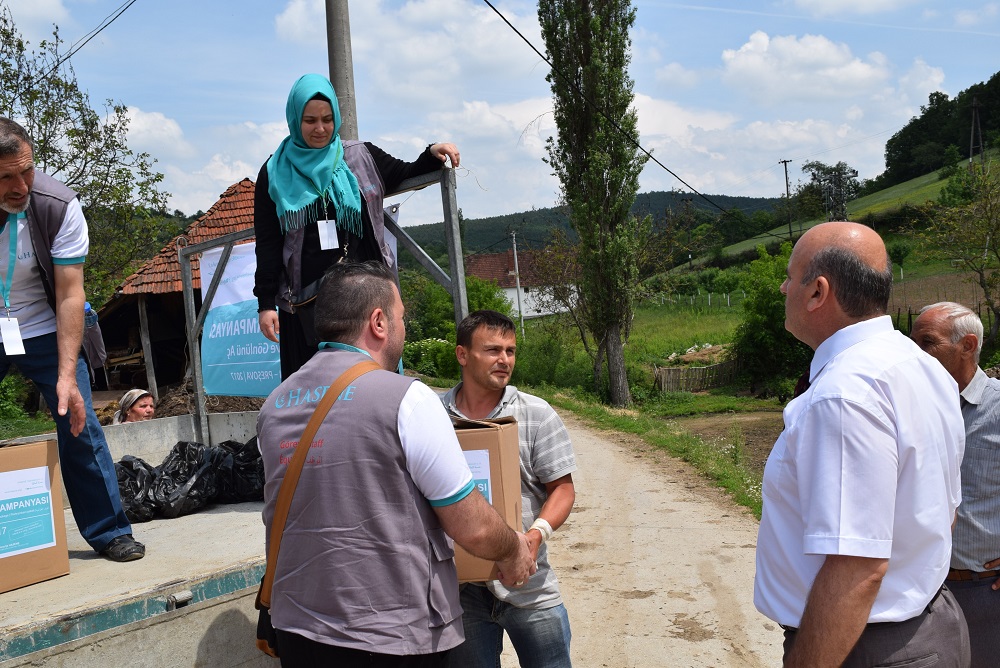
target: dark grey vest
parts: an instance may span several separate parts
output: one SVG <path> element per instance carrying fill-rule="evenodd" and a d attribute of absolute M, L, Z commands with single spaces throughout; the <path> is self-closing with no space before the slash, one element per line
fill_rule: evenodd
<path fill-rule="evenodd" d="M 343 141 L 345 161 L 358 181 L 365 208 L 372 225 L 383 259 L 388 267 L 395 267 L 396 260 L 385 240 L 385 234 L 383 214 L 383 203 L 385 188 L 375 162 L 363 142 L 357 140 Z M 284 310 L 295 313 L 294 303 L 301 303 L 313 295 L 303 295 L 301 284 L 301 257 L 305 234 L 304 227 L 298 227 L 284 232 L 283 251 L 283 264 L 285 269 L 279 278 L 276 304 Z"/>
<path fill-rule="evenodd" d="M 363 375 L 341 395 L 317 434 L 294 495 L 279 554 L 270 610 L 275 627 L 331 644 L 387 654 L 424 654 L 448 649 L 462 642 L 461 613 L 452 544 L 441 527 L 435 513 L 409 476 L 397 429 L 399 404 L 413 380 L 384 370 Z M 318 401 L 339 375 L 355 363 L 369 359 L 360 353 L 322 350 L 268 396 L 258 418 L 258 436 L 266 471 L 264 520 L 269 532 L 275 501 L 287 464 Z"/>
<path fill-rule="evenodd" d="M 55 310 L 54 276 L 51 250 L 55 239 L 63 223 L 68 204 L 77 197 L 77 193 L 55 179 L 36 169 L 29 206 L 26 213 L 31 239 L 41 273 L 45 290 L 50 306 Z"/>

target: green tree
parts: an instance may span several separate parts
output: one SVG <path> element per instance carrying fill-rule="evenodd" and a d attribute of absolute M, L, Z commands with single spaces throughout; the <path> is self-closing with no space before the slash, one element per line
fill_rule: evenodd
<path fill-rule="evenodd" d="M 553 95 L 557 137 L 548 139 L 548 160 L 561 183 L 565 203 L 569 206 L 571 224 L 579 236 L 580 289 L 586 301 L 584 322 L 597 344 L 593 358 L 595 387 L 602 383 L 604 361 L 607 361 L 610 404 L 627 406 L 631 401 L 624 354 L 640 284 L 638 257 L 651 227 L 650 217 L 641 220 L 629 213 L 638 189 L 638 178 L 646 158 L 637 148 L 637 114 L 633 108 L 633 83 L 626 72 L 631 58 L 629 31 L 635 20 L 635 11 L 628 0 L 600 0 L 596 2 L 577 2 L 570 0 L 538 0 L 539 23 L 553 71 L 547 75 Z"/>
<path fill-rule="evenodd" d="M 769 255 L 763 246 L 758 246 L 758 258 L 750 263 L 743 282 L 746 298 L 743 303 L 743 317 L 736 330 L 730 351 L 740 362 L 742 375 L 750 381 L 751 392 L 782 397 L 788 394 L 795 378 L 807 370 L 812 352 L 806 345 L 794 338 L 785 328 L 784 296 L 779 289 L 786 277 L 786 270 L 792 247 L 790 243 L 783 243 L 777 255 Z"/>
<path fill-rule="evenodd" d="M 903 240 L 897 240 L 887 244 L 886 250 L 892 262 L 898 265 L 900 269 L 900 280 L 902 281 L 904 277 L 903 270 L 903 263 L 912 251 L 912 244 Z"/>
<path fill-rule="evenodd" d="M 927 247 L 934 249 L 938 256 L 959 263 L 962 268 L 969 273 L 972 281 L 979 286 L 985 303 L 993 314 L 992 325 L 984 344 L 991 346 L 995 343 L 1000 322 L 1000 179 L 995 170 L 984 169 L 976 163 L 967 174 L 970 199 L 967 203 L 939 209 L 926 232 Z"/>
<path fill-rule="evenodd" d="M 59 179 L 78 192 L 88 222 L 91 250 L 85 270 L 88 294 L 94 303 L 101 303 L 111 294 L 118 283 L 162 247 L 161 216 L 153 213 L 165 211 L 168 194 L 159 189 L 164 175 L 153 170 L 154 160 L 146 153 L 135 153 L 127 144 L 128 109 L 124 104 L 107 101 L 102 115 L 95 111 L 86 92 L 80 88 L 73 67 L 60 56 L 62 41 L 56 28 L 51 39 L 40 42 L 36 51 L 21 36 L 6 5 L 0 2 L 0 113 L 20 122 L 34 139 L 34 164 L 43 171 Z"/>

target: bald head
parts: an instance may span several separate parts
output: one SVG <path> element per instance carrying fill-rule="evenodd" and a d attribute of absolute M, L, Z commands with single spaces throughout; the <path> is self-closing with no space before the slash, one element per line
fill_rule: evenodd
<path fill-rule="evenodd" d="M 852 318 L 862 319 L 886 314 L 891 293 L 892 279 L 891 263 L 881 237 L 869 227 L 851 222 L 832 222 L 818 225 L 806 232 L 795 247 L 795 254 L 802 254 L 805 264 L 802 280 L 805 284 L 823 275 L 828 280 L 836 300 L 846 315 Z"/>

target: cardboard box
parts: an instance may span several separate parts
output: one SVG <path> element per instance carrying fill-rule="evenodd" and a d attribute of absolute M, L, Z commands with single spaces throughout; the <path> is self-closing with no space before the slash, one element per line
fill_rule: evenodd
<path fill-rule="evenodd" d="M 51 440 L 35 443 L 0 447 L 0 593 L 68 574 L 69 566 L 57 442 Z"/>
<path fill-rule="evenodd" d="M 459 442 L 473 473 L 474 482 L 479 490 L 511 528 L 522 532 L 520 470 L 518 433 L 516 421 L 511 417 L 494 420 L 473 421 L 453 420 Z M 479 582 L 497 579 L 495 563 L 472 556 L 456 543 L 455 548 L 455 558 L 459 582 Z"/>

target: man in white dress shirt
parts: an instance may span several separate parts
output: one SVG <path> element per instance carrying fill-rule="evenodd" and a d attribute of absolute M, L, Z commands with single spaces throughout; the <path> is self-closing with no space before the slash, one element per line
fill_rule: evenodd
<path fill-rule="evenodd" d="M 759 611 L 785 628 L 785 667 L 906 665 L 969 666 L 968 634 L 960 608 L 943 584 L 949 569 L 952 522 L 961 499 L 959 472 L 964 446 L 964 431 L 956 384 L 942 367 L 894 328 L 886 312 L 891 290 L 891 266 L 881 239 L 870 227 L 837 221 L 816 226 L 801 237 L 791 256 L 782 292 L 786 295 L 786 329 L 816 351 L 809 372 L 810 387 L 784 409 L 785 428 L 768 458 L 763 481 L 763 511 L 758 540 L 755 603 Z"/>

